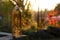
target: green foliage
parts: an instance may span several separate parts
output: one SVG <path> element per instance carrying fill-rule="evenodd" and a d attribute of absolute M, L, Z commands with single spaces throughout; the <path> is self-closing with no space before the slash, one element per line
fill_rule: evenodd
<path fill-rule="evenodd" d="M 0 31 L 11 32 L 12 28 L 11 27 L 11 17 L 12 19 L 11 13 L 14 6 L 10 1 L 8 2 L 0 2 L 0 13 L 3 14 L 3 22 L 1 26 L 0 24 Z M 9 20 L 10 20 L 10 21 L 9 22 Z M 9 24 L 10 24 L 10 25 L 9 26 Z"/>
<path fill-rule="evenodd" d="M 9 13 L 10 15 L 13 8 L 13 4 L 10 2 L 1 2 L 0 6 L 1 8 L 0 7 L 1 13 L 2 13 L 6 16 L 8 16 Z"/>
<path fill-rule="evenodd" d="M 31 14 L 26 10 L 25 9 L 23 16 L 23 18 L 26 18 L 31 19 Z"/>
<path fill-rule="evenodd" d="M 56 5 L 58 6 L 55 7 L 56 12 L 57 10 L 59 14 L 60 12 L 60 3 Z"/>

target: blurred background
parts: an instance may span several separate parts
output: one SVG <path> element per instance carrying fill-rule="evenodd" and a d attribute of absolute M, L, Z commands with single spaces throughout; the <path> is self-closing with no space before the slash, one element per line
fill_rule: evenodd
<path fill-rule="evenodd" d="M 21 7 L 22 11 L 20 18 L 21 16 L 21 26 L 22 28 L 21 29 L 23 33 L 27 31 L 30 32 L 36 32 L 40 30 L 48 30 L 48 27 L 56 28 L 60 28 L 60 0 L 45 0 L 47 1 L 41 0 L 36 1 L 38 0 L 25 0 L 21 2 L 19 2 L 21 3 L 19 7 Z M 11 33 L 12 31 L 12 19 L 13 15 L 12 17 L 12 11 L 15 10 L 17 11 L 14 11 L 18 14 L 19 13 L 18 9 L 16 10 L 14 3 L 13 5 L 14 1 L 13 3 L 9 0 L 0 0 L 0 31 L 3 32 L 7 32 Z M 15 9 L 14 10 L 14 8 L 15 8 Z M 18 3 L 18 4 L 19 4 L 19 3 Z"/>

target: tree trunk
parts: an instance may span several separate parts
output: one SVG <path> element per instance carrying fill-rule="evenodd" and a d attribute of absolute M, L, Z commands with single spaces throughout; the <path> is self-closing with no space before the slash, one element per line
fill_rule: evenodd
<path fill-rule="evenodd" d="M 20 24 L 21 18 L 20 19 L 21 16 L 18 10 L 15 9 L 18 7 L 15 7 L 12 13 L 12 34 L 15 38 L 19 38 L 21 34 L 21 26 L 20 28 L 21 24 L 20 26 L 21 22 Z"/>

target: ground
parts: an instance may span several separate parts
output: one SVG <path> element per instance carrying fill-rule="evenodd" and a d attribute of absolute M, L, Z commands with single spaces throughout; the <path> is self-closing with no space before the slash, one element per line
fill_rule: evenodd
<path fill-rule="evenodd" d="M 50 33 L 49 34 L 49 29 L 48 31 L 44 30 L 40 30 L 40 31 L 33 33 L 35 32 L 30 33 L 27 35 L 26 36 L 24 35 L 19 38 L 15 39 L 12 39 L 12 34 L 10 33 L 0 32 L 0 35 L 4 34 L 2 35 L 7 35 L 9 36 L 0 37 L 0 40 L 60 40 L 60 36 L 58 37 L 54 34 L 54 35 Z M 55 33 L 57 31 L 53 32 Z"/>

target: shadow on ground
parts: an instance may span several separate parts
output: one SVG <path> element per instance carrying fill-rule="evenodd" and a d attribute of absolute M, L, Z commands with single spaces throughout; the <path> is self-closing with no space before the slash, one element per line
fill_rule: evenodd
<path fill-rule="evenodd" d="M 21 37 L 13 40 L 58 40 L 56 39 L 60 40 L 60 29 L 58 28 L 54 28 L 50 27 L 46 30 L 40 30 L 37 32 L 33 32 L 31 33 L 27 32 L 23 34 L 25 34 L 29 36 Z"/>

